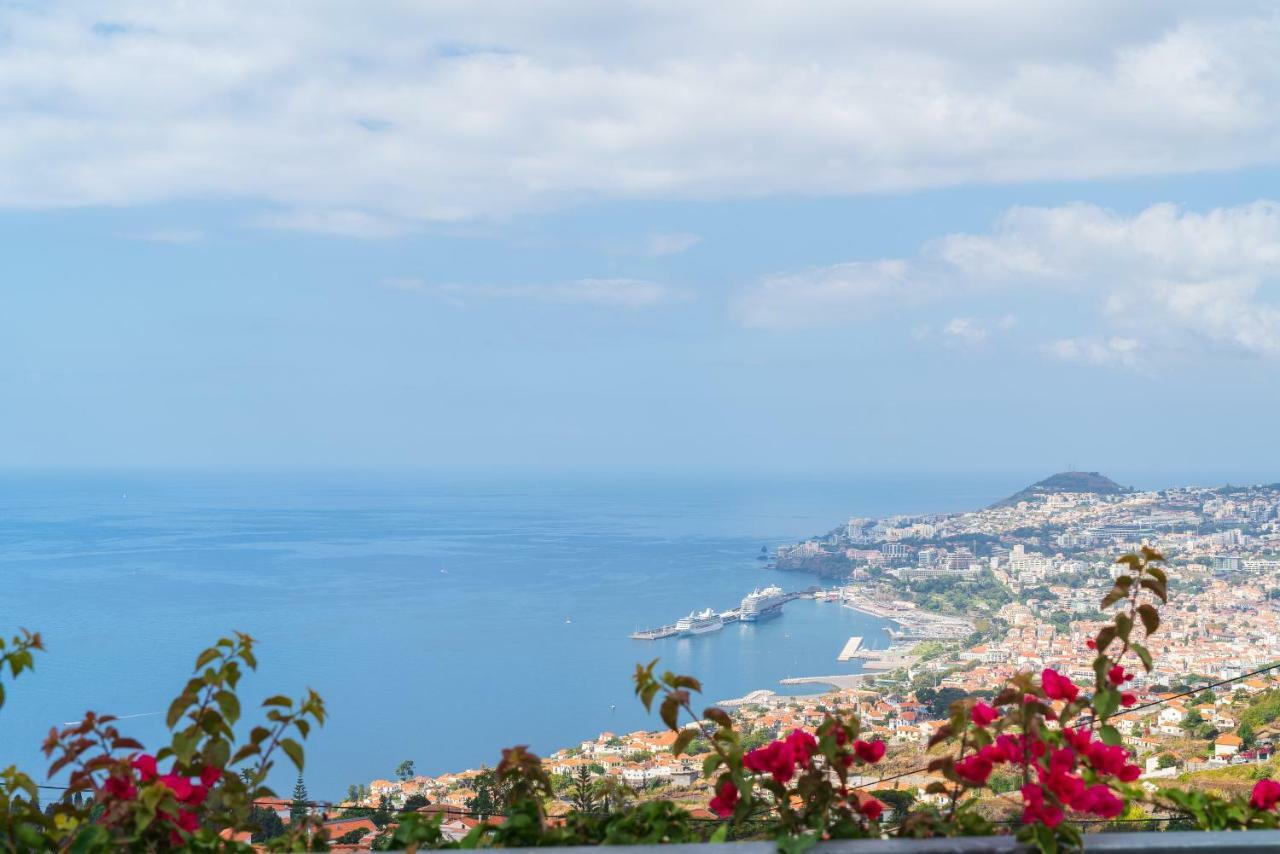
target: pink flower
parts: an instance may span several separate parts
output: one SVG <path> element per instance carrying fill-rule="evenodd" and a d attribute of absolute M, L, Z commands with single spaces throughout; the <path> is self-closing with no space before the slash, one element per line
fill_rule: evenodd
<path fill-rule="evenodd" d="M 1121 664 L 1117 664 L 1108 670 L 1108 679 L 1114 685 L 1118 686 L 1123 684 L 1128 681 L 1132 680 L 1135 676 L 1126 673 L 1124 668 Z"/>
<path fill-rule="evenodd" d="M 1081 799 L 1072 804 L 1074 808 L 1091 813 L 1105 819 L 1117 817 L 1123 813 L 1125 805 L 1123 801 L 1119 798 L 1105 785 L 1098 784 L 1090 787 Z"/>
<path fill-rule="evenodd" d="M 1115 776 L 1123 782 L 1134 782 L 1141 776 L 1142 770 L 1138 765 L 1130 764 L 1125 764 Z"/>
<path fill-rule="evenodd" d="M 189 780 L 175 773 L 171 773 L 159 777 L 158 781 L 173 792 L 176 799 L 181 802 L 186 801 L 192 794 L 193 788 Z"/>
<path fill-rule="evenodd" d="M 1136 705 L 1138 701 L 1136 694 L 1132 692 L 1122 692 L 1120 701 L 1122 706 L 1126 707 Z"/>
<path fill-rule="evenodd" d="M 862 761 L 871 764 L 878 762 L 884 756 L 886 748 L 884 742 L 880 741 L 867 742 L 860 740 L 856 740 L 853 745 L 854 752 Z"/>
<path fill-rule="evenodd" d="M 1251 793 L 1250 804 L 1254 809 L 1272 811 L 1280 800 L 1280 783 L 1270 778 L 1266 778 L 1257 781 Z"/>
<path fill-rule="evenodd" d="M 1092 734 L 1086 729 L 1074 729 L 1070 727 L 1063 727 L 1062 732 L 1067 743 L 1077 752 L 1085 752 L 1093 742 Z"/>
<path fill-rule="evenodd" d="M 796 763 L 807 762 L 808 758 L 818 751 L 817 742 L 813 735 L 805 731 L 797 729 L 786 737 L 786 743 L 791 750 Z"/>
<path fill-rule="evenodd" d="M 760 773 L 770 773 L 776 782 L 786 784 L 794 775 L 797 765 L 810 766 L 812 756 L 817 750 L 817 743 L 812 735 L 801 730 L 795 730 L 784 740 L 777 740 L 764 747 L 751 751 L 744 757 L 744 765 L 750 770 Z"/>
<path fill-rule="evenodd" d="M 985 756 L 979 754 L 968 757 L 955 764 L 955 771 L 958 776 L 971 783 L 977 785 L 985 784 L 993 769 L 993 762 Z"/>
<path fill-rule="evenodd" d="M 1071 702 L 1075 700 L 1080 689 L 1068 678 L 1051 669 L 1046 668 L 1042 672 L 1042 686 L 1046 695 L 1051 699 Z"/>
<path fill-rule="evenodd" d="M 986 727 L 1000 716 L 997 710 L 983 702 L 979 702 L 974 705 L 970 712 L 970 718 L 973 723 L 980 727 Z"/>
<path fill-rule="evenodd" d="M 206 787 L 212 788 L 217 781 L 221 779 L 224 770 L 211 766 L 205 766 L 202 770 L 200 776 L 201 784 Z"/>
<path fill-rule="evenodd" d="M 142 754 L 133 759 L 132 764 L 133 768 L 138 772 L 140 777 L 143 782 L 148 782 L 155 778 L 158 773 L 156 760 L 153 756 L 146 754 Z"/>
<path fill-rule="evenodd" d="M 1086 644 L 1087 648 L 1091 650 L 1097 650 L 1097 644 L 1094 639 L 1087 639 Z"/>
<path fill-rule="evenodd" d="M 720 786 L 716 794 L 710 802 L 709 806 L 712 811 L 722 818 L 727 818 L 732 815 L 739 800 L 739 792 L 732 780 L 725 780 Z"/>
<path fill-rule="evenodd" d="M 883 813 L 884 807 L 883 803 L 873 797 L 868 797 L 859 801 L 858 810 L 871 821 L 878 821 Z"/>
<path fill-rule="evenodd" d="M 1037 786 L 1033 784 L 1028 784 L 1021 787 L 1021 792 L 1024 802 L 1024 812 L 1022 817 L 1023 823 L 1041 823 L 1048 827 L 1055 827 L 1063 821 L 1064 815 L 1061 809 L 1045 802 L 1043 791 Z"/>
<path fill-rule="evenodd" d="M 112 776 L 103 781 L 102 790 L 118 800 L 130 801 L 137 797 L 137 789 L 133 781 L 127 778 Z"/>
<path fill-rule="evenodd" d="M 1059 801 L 1069 804 L 1076 804 L 1085 793 L 1085 784 L 1079 776 L 1063 771 L 1045 773 L 1041 770 L 1040 774 L 1043 785 L 1056 796 Z"/>

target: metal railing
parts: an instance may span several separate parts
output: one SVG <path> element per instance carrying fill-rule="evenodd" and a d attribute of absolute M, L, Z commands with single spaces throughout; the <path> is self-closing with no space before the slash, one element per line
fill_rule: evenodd
<path fill-rule="evenodd" d="M 1207 832 L 1195 831 L 1098 833 L 1085 835 L 1084 851 L 1088 854 L 1280 854 L 1280 830 L 1255 830 L 1244 832 Z M 841 840 L 819 843 L 813 850 L 815 854 L 1022 854 L 1027 850 L 1011 836 L 934 839 Z M 762 841 L 719 844 L 713 847 L 705 844 L 680 844 L 656 846 L 609 846 L 607 854 L 708 854 L 712 850 L 732 854 L 777 854 L 776 843 Z M 538 848 L 538 854 L 582 854 L 583 848 Z"/>

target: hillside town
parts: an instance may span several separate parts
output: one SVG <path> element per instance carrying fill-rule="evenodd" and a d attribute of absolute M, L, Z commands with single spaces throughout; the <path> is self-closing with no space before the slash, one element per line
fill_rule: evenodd
<path fill-rule="evenodd" d="M 896 646 L 855 683 L 819 695 L 789 696 L 766 688 L 726 705 L 747 744 L 763 744 L 796 728 L 813 730 L 832 709 L 858 713 L 866 738 L 884 741 L 889 751 L 877 777 L 854 780 L 893 804 L 929 800 L 926 789 L 937 777 L 923 770 L 929 740 L 957 698 L 985 697 L 1017 672 L 1053 668 L 1086 686 L 1094 680 L 1086 643 L 1104 623 L 1098 605 L 1118 572 L 1114 556 L 1149 544 L 1169 558 L 1171 597 L 1149 646 L 1156 665 L 1129 684 L 1138 702 L 1112 721 L 1144 769 L 1144 786 L 1174 779 L 1228 790 L 1253 778 L 1248 767 L 1272 762 L 1280 713 L 1280 670 L 1267 669 L 1280 661 L 1280 485 L 1212 488 L 1184 487 L 1153 492 L 1129 491 L 1095 474 L 1069 473 L 1048 479 L 1005 502 L 974 512 L 852 520 L 825 536 L 776 550 L 776 570 L 811 571 L 838 582 L 826 595 L 844 606 L 902 615 L 966 611 L 972 631 L 964 637 L 935 637 Z M 700 770 L 709 745 L 696 738 L 688 755 L 672 756 L 672 731 L 602 734 L 543 757 L 558 794 L 551 814 L 582 806 L 584 796 L 604 807 L 618 799 L 673 798 L 705 818 L 708 790 Z M 353 788 L 339 815 L 365 818 L 367 833 L 350 833 L 353 847 L 370 842 L 398 811 L 409 809 L 441 814 L 444 834 L 459 839 L 480 821 L 502 821 L 493 799 L 491 772 L 484 768 L 432 776 L 400 774 Z"/>

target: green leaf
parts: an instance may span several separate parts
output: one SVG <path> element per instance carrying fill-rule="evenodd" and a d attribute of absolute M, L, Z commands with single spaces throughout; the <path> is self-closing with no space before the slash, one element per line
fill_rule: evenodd
<path fill-rule="evenodd" d="M 732 726 L 732 720 L 729 714 L 725 711 L 717 707 L 709 707 L 703 711 L 704 718 L 710 720 L 723 727 L 728 727 Z"/>
<path fill-rule="evenodd" d="M 694 690 L 700 693 L 702 690 L 701 682 L 695 677 L 684 675 L 679 675 L 674 678 L 674 687 Z"/>
<path fill-rule="evenodd" d="M 210 648 L 203 651 L 198 657 L 194 666 L 194 671 L 199 672 L 206 666 L 220 657 L 220 653 L 218 649 L 214 648 Z"/>
<path fill-rule="evenodd" d="M 293 703 L 292 699 L 283 695 L 276 695 L 265 699 L 262 703 L 262 707 L 280 706 L 278 707 L 288 708 L 292 707 Z"/>
<path fill-rule="evenodd" d="M 181 718 L 193 699 L 192 695 L 185 693 L 176 698 L 171 704 L 166 718 L 168 727 L 173 728 Z"/>
<path fill-rule="evenodd" d="M 698 734 L 697 730 L 690 728 L 686 728 L 679 733 L 676 738 L 671 747 L 671 753 L 676 756 L 681 755 Z"/>
<path fill-rule="evenodd" d="M 1137 612 L 1142 621 L 1147 636 L 1154 634 L 1158 629 L 1160 625 L 1160 620 L 1159 615 L 1155 607 L 1147 603 L 1138 606 Z"/>
<path fill-rule="evenodd" d="M 283 738 L 280 742 L 280 747 L 285 752 L 299 772 L 302 772 L 304 768 L 304 752 L 302 746 L 296 741 L 290 738 Z"/>
<path fill-rule="evenodd" d="M 1132 643 L 1131 648 L 1139 657 L 1146 671 L 1149 673 L 1153 670 L 1153 661 L 1151 653 L 1143 645 L 1136 643 Z"/>
<path fill-rule="evenodd" d="M 703 778 L 709 778 L 711 774 L 723 761 L 721 756 L 717 753 L 713 753 L 704 760 L 703 767 Z"/>
<path fill-rule="evenodd" d="M 1143 578 L 1140 582 L 1140 586 L 1150 591 L 1158 597 L 1163 603 L 1167 603 L 1167 587 L 1166 583 L 1154 578 Z"/>
<path fill-rule="evenodd" d="M 708 840 L 709 843 L 715 844 L 724 843 L 727 839 L 729 828 L 729 823 L 722 823 L 714 832 Z"/>
<path fill-rule="evenodd" d="M 1127 597 L 1127 592 L 1118 587 L 1113 587 L 1103 599 L 1100 605 L 1100 610 L 1105 609 Z"/>
<path fill-rule="evenodd" d="M 1117 635 L 1123 640 L 1127 642 L 1130 637 L 1133 625 L 1132 618 L 1126 614 L 1121 613 L 1116 615 L 1115 620 Z"/>
<path fill-rule="evenodd" d="M 1119 706 L 1119 694 L 1114 688 L 1104 688 L 1096 693 L 1093 700 L 1093 707 L 1098 719 L 1105 719 L 1115 712 Z"/>
<path fill-rule="evenodd" d="M 678 702 L 671 696 L 669 696 L 662 701 L 659 714 L 661 719 L 668 728 L 673 730 L 677 729 L 679 709 Z"/>
<path fill-rule="evenodd" d="M 239 719 L 240 713 L 240 703 L 236 694 L 230 691 L 223 690 L 216 693 L 214 698 L 228 724 L 233 724 Z"/>
<path fill-rule="evenodd" d="M 1149 566 L 1145 569 L 1147 573 L 1166 585 L 1168 580 L 1165 571 L 1159 567 L 1153 566 Z"/>
<path fill-rule="evenodd" d="M 1112 746 L 1121 744 L 1123 739 L 1116 727 L 1109 725 L 1103 725 L 1100 729 L 1100 738 L 1106 744 Z"/>

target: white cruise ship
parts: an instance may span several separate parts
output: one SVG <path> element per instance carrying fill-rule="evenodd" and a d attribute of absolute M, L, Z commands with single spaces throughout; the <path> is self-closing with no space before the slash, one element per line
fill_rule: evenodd
<path fill-rule="evenodd" d="M 777 616 L 780 612 L 785 599 L 784 591 L 776 585 L 772 585 L 763 589 L 757 589 L 743 599 L 740 605 L 740 619 L 745 622 L 753 622 Z"/>
<path fill-rule="evenodd" d="M 708 608 L 700 612 L 692 613 L 678 620 L 675 625 L 677 632 L 680 636 L 689 636 L 712 632 L 722 629 L 724 625 L 722 617 L 712 609 Z"/>

